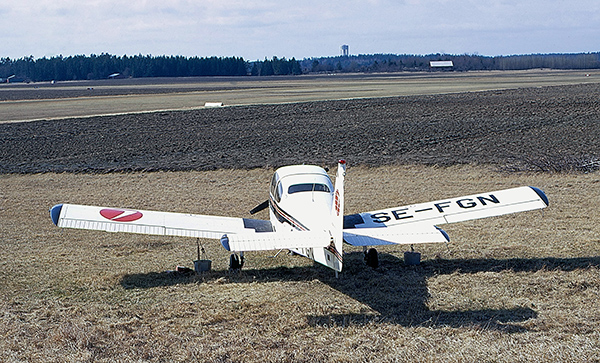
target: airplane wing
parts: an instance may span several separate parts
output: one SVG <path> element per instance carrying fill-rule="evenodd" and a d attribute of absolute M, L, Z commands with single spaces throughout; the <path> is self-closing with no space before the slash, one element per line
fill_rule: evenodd
<path fill-rule="evenodd" d="M 519 187 L 503 190 L 435 201 L 344 216 L 344 238 L 346 242 L 360 246 L 396 243 L 405 244 L 435 242 L 445 242 L 440 235 L 448 242 L 448 235 L 436 226 L 442 224 L 459 222 L 543 208 L 548 207 L 548 198 L 540 189 L 533 187 Z M 355 237 L 352 235 L 362 236 L 366 238 Z M 369 243 L 379 241 L 383 243 Z"/>
<path fill-rule="evenodd" d="M 231 251 L 248 251 L 271 250 L 328 247 L 331 242 L 331 234 L 325 231 L 295 231 L 290 233 L 282 232 L 248 233 L 225 235 L 221 238 L 221 243 L 226 250 Z"/>
<path fill-rule="evenodd" d="M 367 228 L 345 229 L 343 233 L 344 241 L 355 246 L 370 246 L 392 244 L 408 244 L 431 243 L 449 242 L 449 237 L 443 230 L 433 225 L 425 223 L 414 223 L 400 228 Z"/>
<path fill-rule="evenodd" d="M 112 232 L 124 232 L 145 234 L 193 237 L 219 239 L 225 234 L 249 234 L 259 232 L 273 232 L 271 222 L 265 220 L 199 215 L 191 214 L 110 208 L 69 204 L 60 204 L 49 209 L 54 224 L 60 227 L 97 230 Z"/>

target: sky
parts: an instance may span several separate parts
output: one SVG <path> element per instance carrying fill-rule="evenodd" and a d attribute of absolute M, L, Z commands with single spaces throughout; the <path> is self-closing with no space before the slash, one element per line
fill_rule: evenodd
<path fill-rule="evenodd" d="M 600 0 L 316 0 L 85 0 L 0 0 L 0 57 L 16 59 L 31 55 L 35 58 L 108 53 L 115 55 L 174 55 L 208 57 L 242 57 L 246 60 L 262 60 L 273 56 L 299 59 L 340 55 L 340 46 L 347 43 L 351 54 L 478 54 L 487 56 L 542 53 L 576 53 L 600 51 Z"/>

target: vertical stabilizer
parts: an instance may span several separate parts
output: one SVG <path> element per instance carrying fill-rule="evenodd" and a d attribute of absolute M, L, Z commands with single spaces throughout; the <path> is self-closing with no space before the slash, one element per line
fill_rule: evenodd
<path fill-rule="evenodd" d="M 336 271 L 341 271 L 343 259 L 343 226 L 344 204 L 344 180 L 346 172 L 346 164 L 345 160 L 340 160 L 338 163 L 338 167 L 335 181 L 333 201 L 331 213 L 332 218 L 331 237 L 331 244 L 327 249 L 333 263 L 328 265 Z"/>

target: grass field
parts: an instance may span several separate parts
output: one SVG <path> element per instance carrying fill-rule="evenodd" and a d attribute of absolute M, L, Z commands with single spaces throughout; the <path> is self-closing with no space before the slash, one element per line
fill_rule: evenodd
<path fill-rule="evenodd" d="M 59 202 L 246 217 L 250 209 L 266 199 L 272 169 L 90 174 L 80 173 L 0 174 L 0 362 L 152 361 L 261 362 L 600 362 L 600 218 L 597 211 L 600 200 L 600 174 L 507 172 L 509 167 L 467 164 L 447 167 L 414 165 L 356 166 L 348 159 L 345 214 L 525 185 L 543 188 L 550 200 L 550 207 L 538 211 L 443 226 L 452 239 L 449 244 L 417 246 L 423 257 L 420 267 L 403 265 L 404 245 L 379 248 L 381 267 L 375 270 L 364 266 L 361 249 L 346 246 L 343 271 L 337 280 L 332 271 L 303 258 L 282 253 L 248 253 L 242 274 L 228 273 L 228 254 L 217 241 L 201 240 L 214 269 L 201 276 L 178 276 L 165 272 L 179 265 L 191 267 L 196 255 L 196 240 L 191 239 L 60 229 L 51 224 L 48 209 Z M 424 94 L 598 82 L 599 72 L 525 72 L 377 75 L 365 77 L 330 76 L 263 79 L 247 83 L 221 79 L 69 83 L 53 85 L 1 85 L 0 122 L 198 107 L 209 101 L 222 101 L 228 105 Z M 557 120 L 557 134 L 581 141 L 598 115 L 591 95 L 583 103 L 552 93 L 531 108 L 532 119 Z M 528 127 L 529 109 L 515 113 L 497 106 L 475 104 L 469 116 L 488 109 L 488 123 L 503 115 Z M 566 157 L 582 153 L 572 145 L 561 149 L 560 138 L 550 132 L 537 135 Z M 465 122 L 457 110 L 451 103 L 439 106 L 451 122 Z M 522 150 L 492 131 L 492 142 Z M 33 132 L 32 148 L 53 135 Z M 460 150 L 470 152 L 473 140 L 468 140 Z M 524 98 L 524 103 L 537 103 L 538 99 Z M 424 122 L 433 126 L 440 116 Z M 269 218 L 264 211 L 257 218 Z"/>
<path fill-rule="evenodd" d="M 164 110 L 186 110 L 202 108 L 206 102 L 222 102 L 226 105 L 273 104 L 279 103 L 415 95 L 423 95 L 546 86 L 568 85 L 599 82 L 600 74 L 598 70 L 572 71 L 536 70 L 524 71 L 445 73 L 405 73 L 362 75 L 329 75 L 286 77 L 251 77 L 167 79 L 144 79 L 65 82 L 53 84 L 0 84 L 0 122 L 69 118 L 96 115 L 107 115 Z"/>
<path fill-rule="evenodd" d="M 422 245 L 423 263 L 416 268 L 402 265 L 403 246 L 380 248 L 381 267 L 375 271 L 363 265 L 361 251 L 349 247 L 339 280 L 331 270 L 288 254 L 248 253 L 246 268 L 239 276 L 227 273 L 227 253 L 216 242 L 202 241 L 213 264 L 213 271 L 200 277 L 173 277 L 163 272 L 182 264 L 191 268 L 196 255 L 196 240 L 58 229 L 51 223 L 47 208 L 57 203 L 66 202 L 186 212 L 246 216 L 248 210 L 266 198 L 271 169 L 168 173 L 0 175 L 0 266 L 0 361 L 182 361 L 255 362 L 284 361 L 388 362 L 392 361 L 511 362 L 599 361 L 600 353 L 600 256 L 600 231 L 597 207 L 600 202 L 600 176 L 596 174 L 553 174 L 503 173 L 484 166 L 426 167 L 422 166 L 349 167 L 346 182 L 346 214 L 528 184 L 544 189 L 551 202 L 546 210 L 444 226 L 453 241 L 448 245 Z"/>

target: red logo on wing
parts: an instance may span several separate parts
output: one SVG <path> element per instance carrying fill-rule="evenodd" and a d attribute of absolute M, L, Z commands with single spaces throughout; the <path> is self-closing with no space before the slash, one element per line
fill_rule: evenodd
<path fill-rule="evenodd" d="M 122 222 L 130 222 L 135 221 L 142 218 L 143 214 L 138 211 L 134 211 L 115 209 L 101 209 L 100 214 L 105 218 L 113 221 Z"/>

